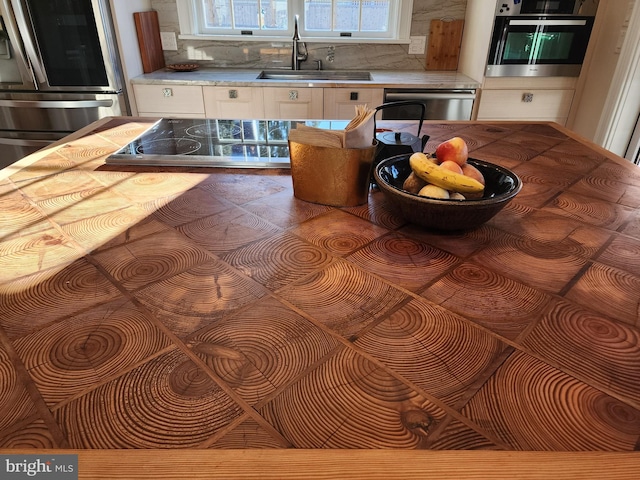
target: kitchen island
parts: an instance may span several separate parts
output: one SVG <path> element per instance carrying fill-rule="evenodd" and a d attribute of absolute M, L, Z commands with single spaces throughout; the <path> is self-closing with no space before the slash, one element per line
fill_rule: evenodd
<path fill-rule="evenodd" d="M 426 150 L 457 134 L 467 141 L 472 157 L 507 166 L 521 177 L 525 186 L 512 203 L 481 228 L 466 233 L 443 235 L 412 226 L 396 216 L 376 189 L 364 206 L 335 208 L 295 199 L 288 169 L 196 168 L 106 165 L 105 158 L 150 127 L 156 119 L 114 118 L 98 122 L 0 172 L 0 452 L 79 452 L 80 478 L 344 478 L 552 478 L 637 478 L 640 464 L 640 169 L 555 124 L 498 122 L 426 122 L 422 132 L 430 136 Z"/>

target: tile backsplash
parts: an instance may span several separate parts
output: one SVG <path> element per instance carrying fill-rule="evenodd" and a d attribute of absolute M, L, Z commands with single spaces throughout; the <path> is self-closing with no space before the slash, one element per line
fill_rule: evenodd
<path fill-rule="evenodd" d="M 178 51 L 164 51 L 165 59 L 167 64 L 195 61 L 206 67 L 249 68 L 261 69 L 290 67 L 291 42 L 245 42 L 185 40 L 177 38 Z M 408 45 L 380 44 L 352 44 L 306 43 L 310 57 L 303 65 L 302 69 L 314 69 L 318 60 L 322 61 L 324 69 L 405 70 L 425 70 L 425 54 L 415 55 L 408 53 Z M 434 19 L 464 19 L 467 0 L 414 0 L 411 30 L 411 36 L 428 36 L 430 21 Z M 151 0 L 152 8 L 158 12 L 161 31 L 179 33 L 177 9 L 175 0 Z"/>

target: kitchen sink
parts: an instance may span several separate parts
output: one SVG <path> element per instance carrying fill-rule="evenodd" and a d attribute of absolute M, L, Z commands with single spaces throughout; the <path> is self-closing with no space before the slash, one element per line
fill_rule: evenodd
<path fill-rule="evenodd" d="M 257 79 L 286 80 L 300 80 L 304 81 L 323 80 L 367 81 L 371 81 L 371 76 L 370 72 L 362 71 L 348 71 L 326 70 L 264 70 L 258 75 Z"/>

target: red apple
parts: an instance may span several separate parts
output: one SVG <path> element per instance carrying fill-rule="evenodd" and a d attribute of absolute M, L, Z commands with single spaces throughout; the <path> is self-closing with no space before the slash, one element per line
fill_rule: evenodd
<path fill-rule="evenodd" d="M 461 166 L 465 164 L 468 158 L 468 147 L 464 139 L 457 137 L 452 138 L 439 144 L 436 148 L 435 154 L 439 162 L 452 161 Z"/>

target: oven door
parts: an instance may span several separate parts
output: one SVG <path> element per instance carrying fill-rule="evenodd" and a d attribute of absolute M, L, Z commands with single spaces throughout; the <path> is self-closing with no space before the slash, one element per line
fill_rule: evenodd
<path fill-rule="evenodd" d="M 488 77 L 503 76 L 578 76 L 584 59 L 594 21 L 594 17 L 568 17 L 531 16 L 527 17 L 496 17 L 486 73 Z"/>

